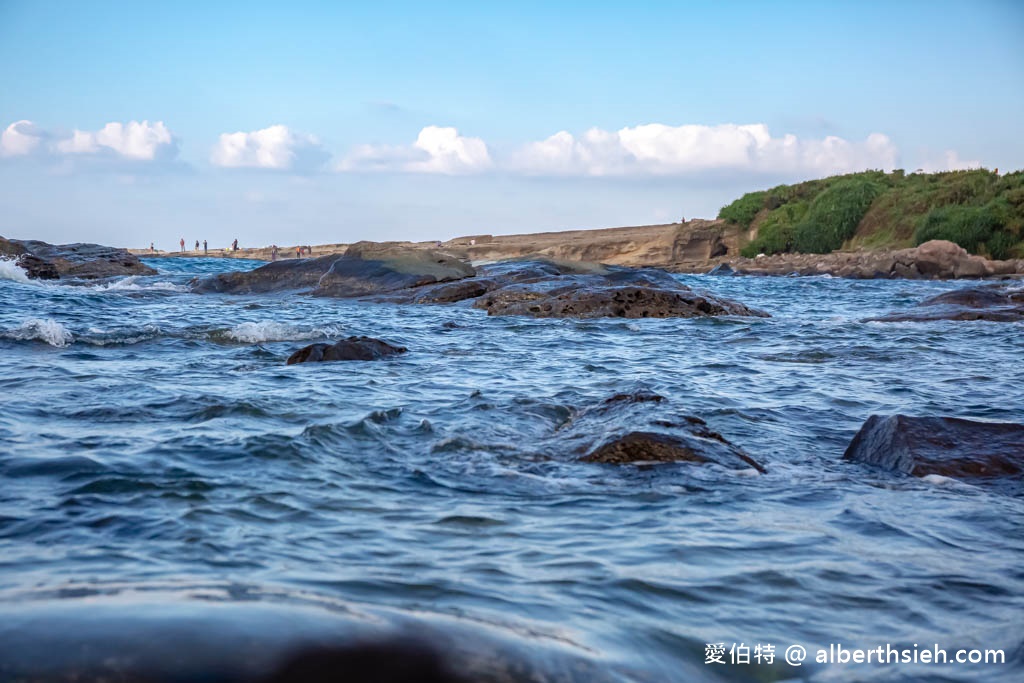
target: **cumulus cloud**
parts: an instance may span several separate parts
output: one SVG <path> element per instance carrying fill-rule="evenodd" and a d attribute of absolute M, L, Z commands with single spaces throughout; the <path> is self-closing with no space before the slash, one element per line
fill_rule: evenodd
<path fill-rule="evenodd" d="M 803 141 L 792 134 L 774 138 L 764 124 L 707 126 L 701 125 L 668 126 L 663 124 L 649 124 L 612 131 L 594 128 L 577 137 L 564 130 L 542 141 L 530 143 L 515 151 L 509 161 L 509 169 L 533 175 L 619 176 L 628 175 L 668 175 L 720 170 L 773 173 L 795 171 L 822 174 L 847 172 L 870 168 L 891 169 L 896 165 L 897 149 L 888 137 L 878 133 L 871 134 L 864 141 L 853 142 L 834 136 Z"/>
<path fill-rule="evenodd" d="M 160 120 L 152 124 L 148 121 L 110 122 L 98 131 L 84 131 L 75 129 L 69 135 L 45 130 L 30 121 L 22 120 L 9 125 L 0 136 L 0 156 L 11 157 L 15 156 L 57 159 L 73 158 L 136 162 L 150 162 L 173 159 L 177 154 L 177 142 L 169 129 Z"/>
<path fill-rule="evenodd" d="M 451 175 L 467 174 L 485 171 L 494 166 L 487 145 L 479 138 L 462 136 L 454 127 L 429 126 L 422 129 L 413 145 L 359 145 L 339 163 L 338 171 L 397 171 L 419 173 L 433 173 Z"/>
<path fill-rule="evenodd" d="M 172 158 L 177 152 L 177 146 L 171 133 L 161 120 L 151 124 L 147 121 L 131 121 L 127 123 L 115 122 L 107 123 L 103 128 L 95 132 L 75 130 L 70 138 L 59 141 L 55 145 L 58 152 L 70 155 L 93 155 L 104 154 L 137 161 L 152 161 L 160 159 Z"/>
<path fill-rule="evenodd" d="M 220 135 L 217 143 L 211 151 L 210 160 L 213 165 L 229 168 L 251 168 L 281 170 L 313 171 L 330 157 L 316 136 L 293 132 L 287 126 L 279 124 L 251 132 L 227 133 Z"/>
<path fill-rule="evenodd" d="M 26 156 L 34 154 L 42 145 L 47 136 L 38 126 L 27 120 L 20 120 L 9 125 L 0 136 L 0 157 Z"/>

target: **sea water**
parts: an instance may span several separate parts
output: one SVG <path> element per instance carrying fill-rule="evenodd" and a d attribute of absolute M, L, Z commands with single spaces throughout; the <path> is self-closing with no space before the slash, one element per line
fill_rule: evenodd
<path fill-rule="evenodd" d="M 136 638 L 184 625 L 210 661 L 238 659 L 237 643 L 321 640 L 348 625 L 415 625 L 491 645 L 494 658 L 539 680 L 1020 680 L 1024 647 L 1024 499 L 989 487 L 939 478 L 916 479 L 841 460 L 845 447 L 868 415 L 901 413 L 1024 422 L 1024 325 L 992 322 L 871 323 L 862 320 L 900 309 L 965 283 L 794 278 L 679 276 L 680 281 L 770 312 L 771 318 L 552 320 L 490 316 L 465 304 L 415 306 L 305 297 L 295 293 L 246 296 L 189 293 L 191 277 L 259 265 L 235 259 L 149 259 L 160 275 L 77 284 L 28 281 L 11 262 L 0 263 L 0 632 L 0 672 L 64 666 L 72 655 L 56 646 L 88 636 L 124 648 L 140 647 Z M 596 466 L 550 450 L 551 435 L 575 414 L 616 394 L 641 389 L 661 393 L 680 414 L 697 415 L 768 468 L 761 476 L 690 464 L 631 467 Z M 813 652 L 837 643 L 844 647 L 1001 648 L 1004 665 L 816 665 Z M 409 348 L 408 354 L 387 361 L 284 365 L 304 344 L 366 334 Z M 776 647 L 774 663 L 706 664 L 721 643 L 725 662 L 760 645 Z M 812 653 L 799 668 L 783 661 L 785 648 L 798 644 Z"/>

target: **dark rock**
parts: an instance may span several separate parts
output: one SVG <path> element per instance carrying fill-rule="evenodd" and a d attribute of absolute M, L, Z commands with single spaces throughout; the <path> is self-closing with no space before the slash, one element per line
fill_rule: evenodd
<path fill-rule="evenodd" d="M 693 435 L 676 435 L 648 432 L 632 432 L 604 443 L 581 459 L 586 462 L 595 462 L 607 464 L 630 464 L 660 462 L 721 462 L 721 458 L 713 456 L 708 452 L 713 449 L 721 450 L 717 444 L 710 442 L 713 440 L 727 447 L 731 446 L 719 434 L 698 428 Z M 729 457 L 738 459 L 761 472 L 765 471 L 761 465 L 741 451 L 729 452 Z"/>
<path fill-rule="evenodd" d="M 407 352 L 406 348 L 393 345 L 378 339 L 362 336 L 353 336 L 332 344 L 318 343 L 307 346 L 293 353 L 287 360 L 286 365 L 308 362 L 333 361 L 362 361 L 377 360 Z"/>
<path fill-rule="evenodd" d="M 54 274 L 62 278 L 93 279 L 134 275 L 156 275 L 155 270 L 141 263 L 138 257 L 123 249 L 83 243 L 56 245 L 34 240 L 8 240 L 0 237 L 0 253 L 7 255 L 16 255 L 30 278 L 55 279 Z"/>
<path fill-rule="evenodd" d="M 316 296 L 341 297 L 357 297 L 379 294 L 437 283 L 450 282 L 473 276 L 477 273 L 472 266 L 447 254 L 429 249 L 415 249 L 394 245 L 362 242 L 350 246 L 344 256 L 335 260 L 328 271 L 321 277 L 312 293 Z"/>
<path fill-rule="evenodd" d="M 653 392 L 641 390 L 616 395 L 596 405 L 580 410 L 556 432 L 551 442 L 558 451 L 576 454 L 581 461 L 617 465 L 677 462 L 712 463 L 731 469 L 754 469 L 764 473 L 765 468 L 739 448 L 714 431 L 701 418 L 677 413 L 666 398 Z"/>
<path fill-rule="evenodd" d="M 734 276 L 739 274 L 731 267 L 730 263 L 721 263 L 717 265 L 708 272 L 707 275 L 716 276 Z"/>
<path fill-rule="evenodd" d="M 1024 320 L 1024 289 L 999 284 L 956 290 L 932 297 L 921 302 L 914 308 L 908 311 L 895 312 L 888 315 L 867 320 L 873 322 L 922 322 L 946 320 L 955 321 L 983 320 L 1001 322 L 1014 322 Z"/>
<path fill-rule="evenodd" d="M 479 298 L 474 306 L 488 311 L 488 315 L 526 315 L 536 317 L 596 318 L 601 317 L 636 318 L 695 317 L 730 315 L 768 317 L 766 313 L 748 308 L 740 303 L 696 292 L 662 271 L 623 269 L 614 269 L 605 274 L 564 276 L 536 282 L 523 282 L 494 290 Z"/>
<path fill-rule="evenodd" d="M 308 648 L 292 654 L 272 675 L 264 679 L 265 683 L 294 683 L 300 681 L 307 683 L 334 683 L 340 680 L 356 682 L 401 683 L 468 683 L 470 679 L 462 677 L 451 671 L 439 653 L 427 644 L 405 641 L 397 640 L 336 647 L 324 647 Z"/>
<path fill-rule="evenodd" d="M 413 303 L 427 304 L 436 303 L 453 303 L 482 296 L 495 286 L 495 281 L 489 279 L 471 278 L 469 279 L 432 286 L 428 286 L 417 290 L 412 299 Z"/>
<path fill-rule="evenodd" d="M 18 258 L 17 262 L 19 266 L 23 268 L 30 279 L 53 280 L 60 278 L 60 273 L 55 264 L 32 254 L 25 253 Z"/>
<path fill-rule="evenodd" d="M 842 458 L 866 463 L 920 477 L 933 474 L 957 478 L 1021 477 L 1024 472 L 1024 425 L 1012 423 L 990 423 L 947 417 L 874 416 L 865 422 L 846 450 Z"/>
<path fill-rule="evenodd" d="M 212 293 L 247 294 L 306 289 L 315 287 L 322 277 L 341 256 L 329 255 L 311 259 L 290 259 L 268 263 L 250 271 L 222 273 L 195 279 L 191 282 L 193 291 L 200 293 Z"/>

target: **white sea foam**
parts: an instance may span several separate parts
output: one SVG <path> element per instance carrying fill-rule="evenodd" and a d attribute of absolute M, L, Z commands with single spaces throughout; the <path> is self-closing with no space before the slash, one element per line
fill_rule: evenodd
<path fill-rule="evenodd" d="M 101 284 L 94 287 L 95 291 L 125 292 L 148 291 L 189 292 L 188 287 L 164 281 L 139 280 L 137 276 L 129 276 L 113 282 Z"/>
<path fill-rule="evenodd" d="M 56 347 L 65 347 L 71 344 L 74 338 L 71 332 L 62 324 L 52 319 L 31 318 L 23 322 L 17 327 L 2 333 L 7 338 L 21 340 L 38 340 Z"/>
<path fill-rule="evenodd" d="M 242 323 L 225 332 L 224 336 L 229 340 L 247 343 L 255 343 L 285 341 L 296 341 L 335 336 L 340 333 L 340 329 L 332 326 L 322 327 L 297 326 L 273 321 L 264 321 L 262 322 L 248 322 Z"/>
<path fill-rule="evenodd" d="M 0 280 L 8 280 L 32 285 L 33 281 L 28 278 L 27 273 L 22 267 L 18 265 L 16 260 L 0 257 Z"/>

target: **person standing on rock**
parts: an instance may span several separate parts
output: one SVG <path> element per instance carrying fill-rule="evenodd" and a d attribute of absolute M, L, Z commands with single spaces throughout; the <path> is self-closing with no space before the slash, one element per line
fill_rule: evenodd
<path fill-rule="evenodd" d="M 199 240 L 196 240 L 195 243 L 194 251 L 198 252 L 200 243 L 199 244 Z"/>
<path fill-rule="evenodd" d="M 272 261 L 276 261 L 277 260 L 278 252 L 278 248 L 276 244 L 272 246 Z"/>
<path fill-rule="evenodd" d="M 183 237 L 180 240 L 180 249 L 181 253 L 185 253 L 185 241 Z"/>
<path fill-rule="evenodd" d="M 236 252 L 237 252 L 238 248 L 238 242 L 237 238 L 233 240 L 232 246 L 232 250 Z"/>
<path fill-rule="evenodd" d="M 207 242 L 204 238 L 203 243 L 203 249 L 204 255 L 208 255 L 208 251 Z"/>

